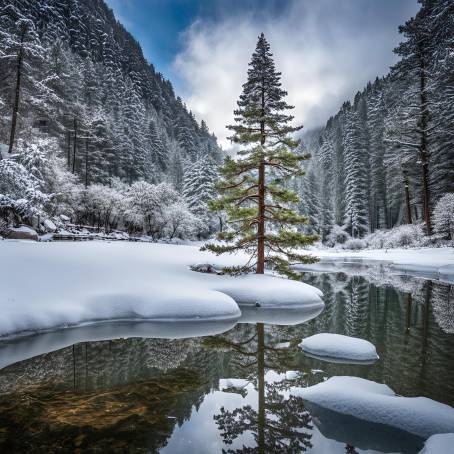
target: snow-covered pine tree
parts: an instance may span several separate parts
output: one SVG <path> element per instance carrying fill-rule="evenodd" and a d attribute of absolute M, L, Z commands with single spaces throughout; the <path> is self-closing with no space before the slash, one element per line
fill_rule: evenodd
<path fill-rule="evenodd" d="M 363 129 L 358 114 L 348 102 L 345 108 L 345 122 L 343 135 L 344 157 L 344 162 L 346 177 L 346 211 L 344 224 L 346 229 L 352 237 L 360 237 L 367 233 L 369 229 L 368 220 L 368 199 L 367 176 L 367 148 Z"/>
<path fill-rule="evenodd" d="M 216 228 L 216 223 L 215 218 L 208 208 L 208 201 L 213 200 L 216 196 L 216 192 L 215 185 L 219 178 L 217 168 L 217 164 L 210 156 L 204 155 L 194 163 L 189 163 L 185 170 L 183 185 L 183 196 L 190 210 L 200 219 L 202 228 L 200 234 L 206 236 L 210 235 Z"/>
<path fill-rule="evenodd" d="M 304 235 L 294 227 L 306 222 L 306 218 L 299 215 L 288 206 L 292 203 L 298 203 L 298 197 L 295 192 L 285 188 L 282 183 L 292 177 L 303 174 L 300 163 L 309 156 L 294 152 L 299 143 L 290 136 L 301 128 L 290 125 L 294 117 L 286 113 L 292 107 L 285 102 L 284 97 L 288 94 L 281 88 L 280 75 L 276 70 L 269 44 L 262 33 L 259 37 L 256 49 L 249 65 L 247 82 L 243 86 L 243 91 L 238 102 L 238 109 L 234 111 L 236 124 L 227 127 L 233 131 L 232 141 L 243 146 L 236 159 L 227 158 L 221 168 L 221 173 L 224 179 L 216 185 L 221 197 L 210 202 L 210 207 L 215 211 L 226 211 L 231 229 L 218 235 L 219 239 L 228 241 L 226 245 L 208 244 L 203 248 L 218 254 L 240 250 L 250 253 L 250 260 L 245 266 L 227 269 L 231 272 L 240 272 L 255 269 L 256 274 L 263 274 L 266 266 L 292 278 L 299 278 L 290 268 L 290 261 L 305 262 L 314 262 L 313 258 L 294 251 L 294 248 L 303 247 L 313 243 L 317 237 Z"/>
<path fill-rule="evenodd" d="M 321 202 L 320 197 L 321 193 L 318 178 L 319 173 L 315 169 L 315 163 L 312 162 L 307 168 L 302 184 L 301 190 L 300 201 L 299 203 L 300 207 L 299 211 L 306 217 L 308 222 L 302 226 L 302 230 L 307 234 L 320 236 L 321 230 L 321 221 L 320 217 L 321 213 Z"/>
<path fill-rule="evenodd" d="M 50 89 L 49 84 L 51 77 L 42 78 L 39 70 L 45 66 L 46 50 L 43 46 L 36 30 L 34 22 L 24 16 L 21 10 L 11 3 L 0 8 L 0 46 L 4 55 L 1 60 L 0 71 L 0 77 L 7 104 L 11 108 L 8 141 L 8 153 L 12 154 L 19 127 L 24 126 L 19 123 L 19 112 L 23 113 L 22 122 L 27 118 L 31 108 L 35 108 L 41 115 L 45 115 L 50 101 L 56 99 L 55 93 Z"/>

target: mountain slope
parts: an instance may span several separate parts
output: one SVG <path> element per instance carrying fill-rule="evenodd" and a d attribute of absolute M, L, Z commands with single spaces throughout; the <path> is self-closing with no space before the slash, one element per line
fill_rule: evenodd
<path fill-rule="evenodd" d="M 114 17 L 113 13 L 102 0 L 0 0 L 0 81 L 0 143 L 10 143 L 12 115 L 15 105 L 18 68 L 21 63 L 20 99 L 17 108 L 17 123 L 13 145 L 20 139 L 27 139 L 39 133 L 49 134 L 57 139 L 65 155 L 68 168 L 90 183 L 107 184 L 114 175 L 129 183 L 139 179 L 153 181 L 170 180 L 177 188 L 182 186 L 184 167 L 207 154 L 219 161 L 222 153 L 214 136 L 210 134 L 204 122 L 200 125 L 174 93 L 171 83 L 163 78 L 144 57 L 139 44 Z"/>

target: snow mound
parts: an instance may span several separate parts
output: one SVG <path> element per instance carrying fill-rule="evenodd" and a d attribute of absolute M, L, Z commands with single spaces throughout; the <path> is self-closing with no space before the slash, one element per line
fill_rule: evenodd
<path fill-rule="evenodd" d="M 0 246 L 0 312 L 0 336 L 11 335 L 76 326 L 86 323 L 102 323 L 108 321 L 204 321 L 211 320 L 238 321 L 241 315 L 238 305 L 254 303 L 258 301 L 265 306 L 279 307 L 279 302 L 284 307 L 323 307 L 320 291 L 308 285 L 270 276 L 247 276 L 239 278 L 192 272 L 188 266 L 195 261 L 209 263 L 213 258 L 212 254 L 202 252 L 196 247 L 146 243 L 98 242 L 42 242 L 36 243 L 3 241 Z M 237 262 L 242 261 L 244 257 L 236 257 Z"/>
<path fill-rule="evenodd" d="M 423 438 L 427 438 L 435 434 L 454 432 L 454 408 L 424 397 L 406 397 L 398 396 L 386 385 L 356 377 L 342 376 L 336 376 L 316 385 L 306 388 L 293 388 L 291 393 L 305 400 L 324 408 L 374 423 L 392 426 Z"/>
<path fill-rule="evenodd" d="M 219 291 L 224 293 L 230 296 L 241 305 L 245 306 L 262 307 L 270 308 L 274 307 L 285 308 L 289 308 L 300 307 L 303 300 L 305 308 L 313 305 L 317 307 L 324 306 L 321 303 L 321 296 L 323 295 L 321 291 L 307 284 L 300 282 L 279 278 L 273 276 L 252 274 L 252 275 L 239 276 L 214 287 Z"/>
<path fill-rule="evenodd" d="M 376 361 L 378 357 L 375 346 L 367 340 L 337 334 L 325 333 L 320 333 L 304 339 L 299 345 L 303 351 L 320 359 L 329 361 L 330 359 L 339 360 L 346 362 L 360 362 L 368 363 Z"/>
<path fill-rule="evenodd" d="M 454 433 L 446 433 L 444 434 L 437 434 L 430 437 L 428 439 L 425 443 L 424 448 L 420 452 L 420 454 L 436 454 L 447 453 L 451 452 L 454 448 Z"/>

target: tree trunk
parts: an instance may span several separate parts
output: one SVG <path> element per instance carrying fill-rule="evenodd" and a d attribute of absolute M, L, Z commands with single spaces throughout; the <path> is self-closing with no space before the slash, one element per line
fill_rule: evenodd
<path fill-rule="evenodd" d="M 87 189 L 88 185 L 88 138 L 86 138 L 85 147 L 85 186 Z"/>
<path fill-rule="evenodd" d="M 78 119 L 74 118 L 74 137 L 73 152 L 72 171 L 73 175 L 75 172 L 75 167 L 76 155 L 77 137 L 77 120 Z"/>
<path fill-rule="evenodd" d="M 404 182 L 405 201 L 406 213 L 406 220 L 407 224 L 412 224 L 411 204 L 410 202 L 409 183 L 407 173 L 403 168 L 402 171 Z"/>
<path fill-rule="evenodd" d="M 17 67 L 15 94 L 13 109 L 12 114 L 10 136 L 8 153 L 11 154 L 12 153 L 15 137 L 17 122 L 17 118 L 19 106 L 20 96 L 20 91 L 22 74 L 23 56 L 24 52 L 23 48 L 23 44 L 27 31 L 27 27 L 25 24 L 22 28 L 20 38 L 20 47 L 18 52 Z"/>
<path fill-rule="evenodd" d="M 67 164 L 68 172 L 71 168 L 71 132 L 69 128 L 68 130 L 68 141 L 67 158 Z"/>
<path fill-rule="evenodd" d="M 432 231 L 430 215 L 430 199 L 429 176 L 429 156 L 427 148 L 428 104 L 427 106 L 426 78 L 424 56 L 421 51 L 420 58 L 420 129 L 421 133 L 420 142 L 420 157 L 422 168 L 423 200 L 423 215 L 426 226 L 427 234 L 431 235 Z"/>
<path fill-rule="evenodd" d="M 265 172 L 265 166 L 262 161 L 259 165 L 259 179 L 258 183 L 259 187 L 259 217 L 258 230 L 257 261 L 257 265 L 256 274 L 264 274 L 265 252 L 264 242 L 265 228 L 265 222 L 264 218 L 265 214 L 265 192 L 264 188 Z"/>
<path fill-rule="evenodd" d="M 258 204 L 259 212 L 257 238 L 257 261 L 256 274 L 264 274 L 265 256 L 265 179 L 265 166 L 263 156 L 263 152 L 259 165 L 258 188 Z M 265 143 L 265 122 L 261 121 L 260 125 L 261 131 L 261 146 L 263 147 Z M 263 119 L 265 106 L 264 93 L 264 89 L 262 89 L 262 117 Z"/>

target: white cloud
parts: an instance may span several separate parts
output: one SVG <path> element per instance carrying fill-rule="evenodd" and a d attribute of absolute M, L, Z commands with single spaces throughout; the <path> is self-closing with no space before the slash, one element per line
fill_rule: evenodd
<path fill-rule="evenodd" d="M 340 2 L 329 0 L 310 1 L 294 0 L 286 3 L 285 11 L 276 17 L 257 15 L 236 16 L 225 13 L 216 21 L 198 19 L 182 35 L 182 50 L 174 60 L 174 73 L 181 81 L 182 94 L 188 106 L 199 119 L 205 119 L 224 147 L 228 148 L 231 144 L 225 139 L 228 135 L 225 125 L 232 123 L 234 107 L 246 78 L 247 66 L 256 44 L 257 36 L 263 31 L 270 43 L 278 70 L 282 72 L 283 87 L 289 94 L 287 101 L 295 106 L 294 114 L 298 123 L 303 123 L 307 129 L 324 124 L 330 115 L 336 112 L 344 100 L 349 99 L 370 80 L 376 76 L 386 74 L 389 65 L 395 61 L 391 50 L 398 42 L 397 26 L 408 16 L 395 17 L 389 22 L 389 17 L 375 18 L 374 11 L 367 7 L 362 10 L 358 1 Z"/>

